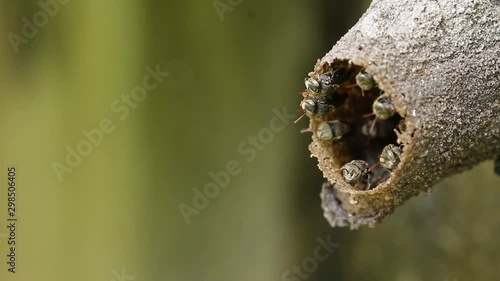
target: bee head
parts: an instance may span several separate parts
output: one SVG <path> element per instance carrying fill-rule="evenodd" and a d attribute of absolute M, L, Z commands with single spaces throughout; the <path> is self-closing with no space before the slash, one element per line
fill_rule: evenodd
<path fill-rule="evenodd" d="M 316 135 L 320 140 L 327 141 L 333 139 L 333 133 L 332 129 L 328 123 L 327 122 L 323 122 L 319 124 L 316 131 Z"/>
<path fill-rule="evenodd" d="M 372 107 L 373 111 L 377 118 L 381 120 L 385 120 L 394 115 L 395 113 L 395 108 L 392 102 L 387 94 L 382 94 L 384 95 L 379 96 L 374 102 Z"/>
<path fill-rule="evenodd" d="M 313 92 L 318 93 L 320 92 L 321 86 L 318 80 L 315 79 L 310 77 L 306 77 L 308 78 L 305 78 L 304 82 L 307 89 L 308 90 Z"/>
<path fill-rule="evenodd" d="M 311 113 L 313 114 L 316 112 L 317 104 L 313 99 L 306 99 L 302 101 L 301 106 L 303 110 L 307 113 Z"/>

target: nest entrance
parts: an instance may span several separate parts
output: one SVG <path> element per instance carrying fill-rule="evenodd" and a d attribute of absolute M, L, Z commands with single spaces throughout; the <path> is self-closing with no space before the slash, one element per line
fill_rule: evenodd
<path fill-rule="evenodd" d="M 348 62 L 340 61 L 324 66 L 324 74 L 331 69 L 342 67 L 348 68 L 351 73 L 347 79 L 338 85 L 340 86 L 335 92 L 346 98 L 340 106 L 336 106 L 328 113 L 322 116 L 318 116 L 311 118 L 311 126 L 313 133 L 321 122 L 337 120 L 350 126 L 350 131 L 339 140 L 324 141 L 318 140 L 320 144 L 328 147 L 336 161 L 339 165 L 338 169 L 353 160 L 363 160 L 370 166 L 377 164 L 384 147 L 390 144 L 397 145 L 397 135 L 395 130 L 404 131 L 404 121 L 399 114 L 395 112 L 392 116 L 384 120 L 377 118 L 373 113 L 373 103 L 384 93 L 375 82 L 371 89 L 361 89 L 359 79 L 357 84 L 356 76 L 363 71 L 365 67 L 353 65 Z M 375 188 L 381 183 L 387 180 L 391 174 L 389 170 L 378 164 L 370 169 L 370 176 L 369 189 Z"/>

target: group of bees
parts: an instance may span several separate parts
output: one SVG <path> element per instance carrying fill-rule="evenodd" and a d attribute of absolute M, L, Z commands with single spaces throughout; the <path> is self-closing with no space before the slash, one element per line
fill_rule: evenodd
<path fill-rule="evenodd" d="M 341 110 L 347 99 L 354 93 L 359 93 L 363 99 L 368 92 L 373 102 L 371 107 L 372 111 L 363 115 L 366 120 L 361 127 L 361 131 L 368 139 L 377 137 L 379 133 L 375 125 L 377 120 L 386 120 L 396 114 L 395 108 L 389 96 L 379 90 L 377 85 L 372 76 L 363 69 L 350 65 L 340 64 L 338 65 L 330 65 L 325 72 L 314 77 L 305 78 L 306 89 L 302 94 L 304 98 L 300 104 L 303 114 L 296 122 L 305 116 L 319 121 L 318 125 L 301 131 L 304 132 L 312 132 L 320 140 L 325 142 L 332 141 L 338 141 L 354 133 L 354 127 L 360 124 L 347 124 L 338 120 L 327 120 L 336 115 L 335 112 Z M 395 169 L 400 162 L 403 147 L 393 144 L 386 144 L 379 156 L 379 161 L 371 166 L 364 160 L 353 160 L 345 164 L 338 170 L 342 175 L 345 181 L 358 190 L 369 190 L 371 185 L 372 170 L 379 164 L 390 172 Z M 355 91 L 349 90 L 357 87 L 359 90 Z M 351 81 L 354 75 L 355 82 Z"/>

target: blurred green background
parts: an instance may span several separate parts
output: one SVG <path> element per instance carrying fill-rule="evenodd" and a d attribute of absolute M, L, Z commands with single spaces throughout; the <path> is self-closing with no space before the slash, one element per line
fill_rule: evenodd
<path fill-rule="evenodd" d="M 368 7 L 369 1 L 250 1 L 246 0 L 194 1 L 61 1 L 1 1 L 0 32 L 4 39 L 0 41 L 1 128 L 0 153 L 2 188 L 0 195 L 0 280 L 112 280 L 116 281 L 197 280 L 406 280 L 500 280 L 500 247 L 496 240 L 500 230 L 500 179 L 493 175 L 491 161 L 470 171 L 442 182 L 432 194 L 413 199 L 374 229 L 363 228 L 357 231 L 330 228 L 322 215 L 319 194 L 323 179 L 307 149 L 309 136 L 297 133 L 308 123 L 291 124 L 290 118 L 279 123 L 275 111 L 296 115 L 304 78 L 313 66 L 356 21 Z M 6 170 L 11 164 L 17 167 L 17 274 L 7 273 Z M 209 174 L 228 170 L 228 163 L 237 172 L 229 176 L 229 183 L 211 198 L 192 200 L 215 180 Z M 157 65 L 169 74 L 134 102 L 126 99 L 143 81 Z M 320 241 L 329 239 L 339 246 L 323 261 L 309 263 Z M 95 145 L 83 147 L 87 138 L 81 131 L 96 132 L 103 122 L 111 122 L 113 132 L 103 133 Z M 88 153 L 71 168 L 66 160 L 68 149 L 78 150 Z M 302 273 L 293 273 L 297 266 L 302 268 Z M 254 143 L 254 136 L 266 142 Z M 25 27 L 29 21 L 36 28 Z"/>

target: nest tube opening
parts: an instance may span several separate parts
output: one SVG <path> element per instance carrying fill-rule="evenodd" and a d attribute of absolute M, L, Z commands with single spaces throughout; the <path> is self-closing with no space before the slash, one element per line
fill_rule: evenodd
<path fill-rule="evenodd" d="M 343 202 L 347 202 L 350 206 L 358 204 L 354 194 L 368 194 L 376 191 L 378 187 L 390 181 L 392 173 L 399 165 L 404 146 L 398 136 L 407 131 L 405 121 L 391 100 L 391 96 L 377 82 L 377 77 L 371 74 L 369 66 L 365 63 L 354 63 L 349 60 L 335 60 L 331 63 L 321 63 L 316 72 L 311 72 L 306 80 L 306 89 L 303 93 L 304 101 L 316 96 L 334 95 L 343 97 L 341 101 L 331 106 L 327 112 L 316 114 L 312 113 L 307 114 L 310 118 L 309 128 L 305 131 L 313 133 L 313 141 L 311 145 L 331 156 L 322 160 L 332 160 L 332 164 L 328 168 L 327 182 L 323 186 L 322 197 L 335 206 L 336 216 L 340 218 L 336 225 L 346 226 L 346 220 L 351 220 L 350 226 L 357 226 L 359 223 L 373 225 L 378 217 L 369 215 L 362 215 L 362 219 L 352 220 L 354 216 L 359 216 L 358 210 L 351 208 L 344 208 Z M 338 69 L 345 69 L 349 73 L 339 83 L 335 90 L 328 93 L 322 93 L 315 87 L 312 91 L 308 86 L 308 78 L 317 81 L 321 85 L 329 74 Z M 324 128 L 328 124 L 331 128 L 328 137 L 324 137 Z M 337 123 L 349 129 L 339 130 Z M 336 135 L 335 131 L 342 131 L 342 135 Z"/>
<path fill-rule="evenodd" d="M 364 65 L 358 65 L 346 60 L 337 60 L 331 63 L 322 64 L 321 71 L 310 75 L 313 81 L 324 82 L 326 74 L 343 68 L 348 74 L 339 83 L 335 90 L 327 93 L 320 93 L 316 87 L 312 90 L 308 87 L 304 93 L 304 100 L 308 100 L 312 96 L 343 96 L 342 102 L 334 105 L 324 114 L 310 114 L 310 126 L 308 130 L 313 133 L 313 137 L 319 146 L 329 151 L 336 161 L 334 167 L 338 173 L 335 177 L 336 181 L 347 183 L 342 186 L 350 191 L 363 193 L 375 189 L 382 183 L 390 179 L 391 172 L 396 169 L 400 161 L 400 156 L 404 147 L 398 139 L 398 135 L 405 132 L 405 121 L 397 111 L 388 93 L 376 83 L 376 79 Z M 324 127 L 332 127 L 326 135 Z M 335 134 L 336 131 L 342 131 L 343 135 Z M 342 129 L 338 128 L 342 124 Z"/>

